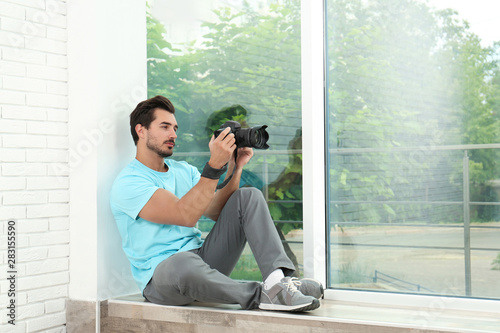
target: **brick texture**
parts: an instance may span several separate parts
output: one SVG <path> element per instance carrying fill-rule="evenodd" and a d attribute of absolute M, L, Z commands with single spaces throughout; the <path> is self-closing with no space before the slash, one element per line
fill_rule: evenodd
<path fill-rule="evenodd" d="M 68 112 L 66 0 L 0 0 L 0 220 L 0 244 L 5 244 L 8 220 L 16 221 L 16 302 L 16 326 L 8 325 L 5 304 L 2 300 L 0 332 L 65 332 L 66 316 L 65 300 L 68 294 L 69 272 L 69 197 L 68 164 L 69 158 L 68 135 Z M 9 287 L 8 281 L 2 277 L 0 284 L 0 299 L 6 300 Z M 7 249 L 2 245 L 0 260 L 3 277 L 7 269 Z"/>

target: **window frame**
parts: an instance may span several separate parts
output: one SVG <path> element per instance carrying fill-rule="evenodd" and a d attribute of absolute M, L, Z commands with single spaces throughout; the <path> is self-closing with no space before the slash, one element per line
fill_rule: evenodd
<path fill-rule="evenodd" d="M 327 270 L 328 256 L 327 196 L 326 179 L 327 172 L 326 145 L 327 132 L 326 113 L 326 38 L 326 0 L 301 0 L 301 49 L 302 79 L 303 182 L 303 229 L 304 273 L 305 277 L 312 277 L 326 285 L 328 274 Z M 457 310 L 491 312 L 500 312 L 500 300 L 445 296 L 438 296 L 403 294 L 377 291 L 366 291 L 327 289 L 325 293 L 325 299 L 336 301 L 351 302 L 358 302 L 381 305 L 402 306 L 412 306 L 422 308 L 422 311 L 417 311 L 413 320 L 417 323 L 434 318 L 441 312 L 450 309 Z"/>
<path fill-rule="evenodd" d="M 325 172 L 326 168 L 325 159 L 326 146 L 325 141 L 325 87 L 324 6 L 324 2 L 320 0 L 301 0 L 301 28 L 302 104 L 302 151 L 303 157 L 302 161 L 303 181 L 303 230 L 304 276 L 314 278 L 326 285 L 327 278 L 326 263 L 327 256 L 326 237 L 326 199 Z"/>

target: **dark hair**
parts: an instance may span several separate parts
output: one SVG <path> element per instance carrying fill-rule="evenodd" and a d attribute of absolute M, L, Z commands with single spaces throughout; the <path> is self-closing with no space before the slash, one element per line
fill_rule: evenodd
<path fill-rule="evenodd" d="M 131 133 L 136 146 L 139 138 L 135 129 L 136 125 L 139 124 L 149 129 L 150 124 L 155 120 L 154 109 L 161 109 L 174 114 L 176 110 L 170 100 L 165 97 L 159 95 L 141 102 L 135 108 L 130 115 L 130 127 Z"/>

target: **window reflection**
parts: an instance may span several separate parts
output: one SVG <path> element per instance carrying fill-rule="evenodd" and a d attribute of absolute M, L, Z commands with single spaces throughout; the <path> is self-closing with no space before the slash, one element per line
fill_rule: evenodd
<path fill-rule="evenodd" d="M 257 151 L 243 174 L 241 186 L 251 186 L 261 189 L 268 201 L 271 214 L 282 237 L 288 254 L 302 274 L 302 196 L 301 131 L 300 16 L 300 0 L 272 1 L 267 0 L 255 1 L 230 0 L 222 1 L 189 0 L 183 1 L 156 0 L 149 2 L 149 12 L 147 17 L 148 41 L 148 96 L 162 95 L 172 100 L 176 108 L 176 116 L 179 127 L 176 151 L 172 158 L 186 160 L 201 169 L 209 156 L 208 143 L 213 132 L 229 119 L 248 126 L 268 125 L 270 150 Z M 232 276 L 236 278 L 261 280 L 261 276 L 248 248 Z M 201 221 L 198 226 L 206 233 L 212 228 L 212 221 Z"/>

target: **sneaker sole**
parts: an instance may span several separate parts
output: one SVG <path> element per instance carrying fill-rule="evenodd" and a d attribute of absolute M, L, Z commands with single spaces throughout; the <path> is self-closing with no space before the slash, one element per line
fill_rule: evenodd
<path fill-rule="evenodd" d="M 316 309 L 319 308 L 320 304 L 319 300 L 315 299 L 311 303 L 307 304 L 302 304 L 294 306 L 290 306 L 278 304 L 262 303 L 258 306 L 262 310 L 285 311 L 290 312 L 300 312 L 311 311 Z"/>

